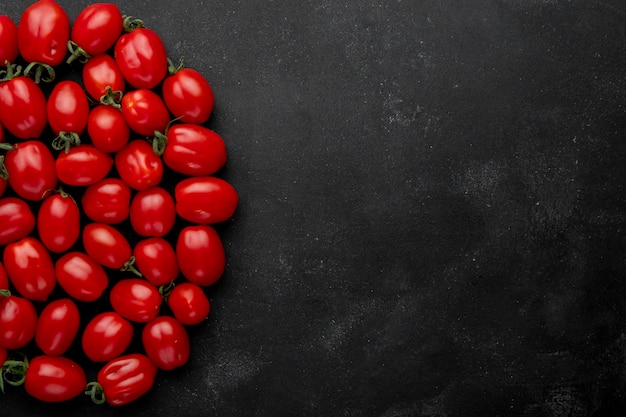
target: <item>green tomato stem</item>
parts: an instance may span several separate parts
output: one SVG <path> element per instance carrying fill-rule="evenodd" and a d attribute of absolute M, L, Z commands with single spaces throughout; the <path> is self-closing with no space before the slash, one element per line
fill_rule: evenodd
<path fill-rule="evenodd" d="M 94 381 L 87 384 L 84 394 L 88 395 L 95 404 L 100 405 L 104 404 L 106 400 L 104 392 L 102 387 L 99 383 Z"/>

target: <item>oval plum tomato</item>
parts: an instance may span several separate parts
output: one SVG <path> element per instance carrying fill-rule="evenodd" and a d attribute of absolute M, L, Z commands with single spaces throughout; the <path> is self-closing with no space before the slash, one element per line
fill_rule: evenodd
<path fill-rule="evenodd" d="M 191 68 L 185 68 L 177 69 L 170 63 L 169 69 L 170 75 L 165 78 L 162 87 L 162 92 L 165 104 L 174 117 L 185 123 L 202 124 L 208 120 L 214 107 L 215 101 L 212 89 L 209 83 L 201 73 Z"/>
<path fill-rule="evenodd" d="M 16 350 L 25 346 L 33 339 L 36 330 L 37 316 L 37 312 L 32 302 L 27 299 L 21 297 L 10 295 L 11 296 L 0 295 L 0 327 L 2 330 L 0 333 L 0 347 L 9 350 Z"/>
<path fill-rule="evenodd" d="M 132 86 L 138 89 L 150 89 L 155 87 L 166 77 L 168 66 L 166 48 L 158 34 L 152 30 L 147 28 L 141 27 L 134 29 L 129 28 L 129 21 L 125 21 L 125 29 L 128 33 L 121 36 L 116 43 L 114 50 L 114 55 L 119 67 L 128 83 Z"/>
<path fill-rule="evenodd" d="M 179 234 L 176 245 L 176 251 L 179 268 L 183 276 L 189 281 L 201 286 L 208 286 L 217 282 L 222 275 L 224 271 L 226 263 L 225 251 L 221 240 L 215 229 L 207 225 L 195 225 L 183 228 Z"/>
<path fill-rule="evenodd" d="M 208 177 L 194 177 L 185 179 L 179 182 L 175 187 L 176 211 L 182 218 L 191 222 L 201 224 L 207 224 L 223 222 L 232 217 L 238 205 L 238 194 L 234 188 L 226 181 L 220 178 L 207 176 Z"/>
<path fill-rule="evenodd" d="M 0 67 L 6 66 L 5 62 L 14 63 L 18 55 L 17 26 L 9 16 L 4 15 L 0 15 Z"/>
<path fill-rule="evenodd" d="M 163 175 L 163 166 L 161 158 L 155 154 L 153 148 L 146 140 L 136 139 L 130 141 L 125 147 L 116 153 L 115 158 L 115 164 L 119 175 L 124 182 L 132 188 L 136 190 L 144 190 L 157 185 L 161 182 Z"/>
<path fill-rule="evenodd" d="M 57 174 L 60 181 L 65 184 L 73 186 L 84 186 L 93 184 L 103 179 L 109 172 L 113 165 L 113 158 L 108 154 L 94 147 L 93 145 L 84 144 L 78 146 L 70 147 L 68 151 L 61 152 L 58 156 L 55 163 Z"/>
<path fill-rule="evenodd" d="M 70 20 L 63 8 L 53 0 L 39 0 L 26 8 L 21 16 L 18 26 L 18 43 L 19 51 L 24 60 L 31 63 L 35 62 L 45 64 L 53 67 L 57 66 L 63 61 L 67 51 L 67 46 L 70 36 Z"/>
<path fill-rule="evenodd" d="M 99 105 L 92 109 L 88 118 L 87 129 L 93 145 L 97 148 L 104 152 L 111 153 L 121 150 L 128 142 L 130 135 L 130 130 L 120 110 L 110 105 Z"/>
<path fill-rule="evenodd" d="M 32 140 L 19 143 L 15 145 L 15 150 L 7 151 L 4 162 L 8 173 L 8 182 L 17 195 L 27 200 L 35 201 L 39 201 L 43 199 L 46 192 L 55 188 L 58 182 L 54 157 L 48 147 L 42 142 L 38 140 Z"/>
<path fill-rule="evenodd" d="M 16 71 L 14 66 L 10 65 L 7 69 L 6 77 L 0 83 L 0 123 L 12 134 L 19 139 L 32 139 L 39 138 L 47 125 L 47 113 L 46 98 L 40 87 L 36 83 L 33 79 L 24 76 L 20 76 Z"/>
<path fill-rule="evenodd" d="M 195 176 L 209 175 L 215 173 L 226 163 L 227 157 L 226 147 L 222 138 L 215 132 L 205 127 L 191 124 L 179 124 L 170 127 L 166 132 L 167 142 L 164 148 L 163 155 L 163 160 L 165 164 L 173 170 L 186 175 Z"/>
<path fill-rule="evenodd" d="M 152 363 L 148 357 L 142 354 L 135 353 L 118 357 L 110 361 L 98 372 L 97 379 L 97 383 L 92 383 L 88 384 L 88 389 L 94 390 L 86 392 L 91 394 L 94 401 L 102 397 L 109 404 L 115 406 L 119 406 L 127 404 L 137 399 L 148 392 L 152 388 L 157 372 L 157 367 Z"/>
<path fill-rule="evenodd" d="M 53 300 L 43 308 L 37 322 L 35 337 L 35 344 L 47 355 L 52 355 L 56 356 L 64 354 L 69 348 L 77 335 L 80 323 L 80 314 L 78 308 L 74 302 L 67 298 Z"/>
<path fill-rule="evenodd" d="M 85 302 L 91 302 L 97 300 L 102 294 L 108 286 L 108 277 L 106 272 L 102 266 L 95 260 L 83 252 L 72 251 L 61 256 L 55 263 L 55 273 L 59 284 L 68 295 L 77 300 Z"/>
<path fill-rule="evenodd" d="M 210 312 L 210 303 L 206 295 L 201 287 L 192 283 L 184 282 L 175 286 L 171 291 L 167 297 L 167 303 L 175 317 L 178 321 L 185 325 L 195 325 L 204 321 L 208 316 Z"/>
<path fill-rule="evenodd" d="M 131 323 L 116 312 L 104 312 L 95 316 L 87 325 L 84 330 L 82 337 L 82 345 L 83 351 L 89 359 L 95 362 L 104 362 L 109 361 L 123 354 L 130 345 L 133 337 L 134 330 Z"/>
<path fill-rule="evenodd" d="M 32 237 L 26 237 L 18 241 L 9 244 L 5 247 L 3 256 L 5 269 L 8 276 L 15 289 L 25 298 L 36 301 L 46 301 L 56 285 L 56 281 L 53 264 L 50 253 L 40 241 Z"/>
<path fill-rule="evenodd" d="M 37 219 L 37 228 L 39 237 L 41 241 L 50 252 L 59 253 L 66 252 L 76 243 L 80 235 L 80 210 L 74 199 L 66 193 L 60 192 L 49 196 L 45 198 L 39 208 Z"/>
<path fill-rule="evenodd" d="M 129 261 L 131 261 L 132 251 L 131 247 L 128 241 L 120 231 L 110 225 L 98 223 L 90 223 L 84 227 L 82 236 L 83 244 L 87 254 L 103 266 L 114 269 L 130 268 Z"/>
<path fill-rule="evenodd" d="M 110 302 L 113 309 L 123 317 L 131 321 L 136 322 L 145 323 L 155 318 L 158 314 L 163 300 L 161 295 L 156 287 L 147 281 L 139 278 L 129 278 L 118 281 L 112 288 L 110 292 Z"/>
<path fill-rule="evenodd" d="M 190 356 L 190 347 L 189 338 L 186 330 L 181 323 L 174 318 L 167 316 L 159 316 L 147 323 L 142 332 L 142 343 L 147 356 L 157 367 L 163 370 L 171 370 L 182 366 L 187 363 Z"/>
<path fill-rule="evenodd" d="M 32 359 L 29 364 L 24 383 L 24 387 L 27 393 L 36 399 L 47 402 L 58 402 L 67 401 L 83 393 L 87 382 L 84 370 L 75 362 L 65 357 L 42 355 Z"/>
<path fill-rule="evenodd" d="M 125 88 L 125 81 L 121 72 L 115 60 L 109 55 L 103 54 L 92 58 L 83 66 L 82 75 L 82 79 L 86 90 L 91 97 L 99 102 L 102 100 L 107 104 L 117 104 L 119 107 L 119 99 Z M 108 94 L 112 95 L 109 100 L 103 99 L 103 96 L 107 96 Z"/>
<path fill-rule="evenodd" d="M 87 187 L 82 198 L 82 204 L 83 212 L 92 220 L 99 223 L 112 224 L 120 223 L 128 218 L 130 210 L 131 192 L 130 187 L 120 179 L 116 178 L 105 178 L 100 181 Z"/>
<path fill-rule="evenodd" d="M 122 113 L 129 127 L 135 132 L 143 136 L 154 136 L 155 132 L 163 132 L 166 128 L 170 121 L 170 115 L 161 97 L 152 91 L 147 89 L 139 89 L 128 92 L 124 95 L 121 102 L 121 107 Z"/>
<path fill-rule="evenodd" d="M 59 137 L 53 141 L 53 147 L 57 150 L 68 149 L 71 144 L 75 145 L 80 143 L 80 136 L 86 128 L 89 111 L 89 103 L 87 97 L 82 88 L 77 82 L 69 80 L 64 80 L 55 85 L 48 99 L 47 106 L 47 114 L 49 124 L 54 134 Z"/>
<path fill-rule="evenodd" d="M 160 237 L 165 235 L 173 228 L 176 218 L 176 212 L 174 199 L 168 191 L 161 187 L 155 186 L 139 192 L 133 197 L 130 208 L 130 220 L 133 230 L 138 234 L 142 236 L 153 236 Z"/>
<path fill-rule="evenodd" d="M 0 200 L 0 224 L 3 226 L 0 229 L 0 245 L 4 245 L 21 239 L 27 236 L 35 227 L 35 217 L 30 207 L 24 200 L 14 197 L 7 197 Z"/>
<path fill-rule="evenodd" d="M 75 20 L 71 29 L 71 42 L 85 53 L 77 51 L 72 56 L 87 58 L 89 56 L 96 56 L 104 53 L 112 47 L 122 33 L 123 25 L 123 18 L 121 12 L 115 4 L 107 3 L 95 3 L 87 6 L 79 13 Z M 71 62 L 71 58 L 67 60 Z"/>
<path fill-rule="evenodd" d="M 177 277 L 179 273 L 175 251 L 171 244 L 165 239 L 158 237 L 152 237 L 139 241 L 135 246 L 133 252 L 135 259 L 135 266 L 149 282 L 156 286 L 160 286 L 168 284 L 174 281 Z"/>

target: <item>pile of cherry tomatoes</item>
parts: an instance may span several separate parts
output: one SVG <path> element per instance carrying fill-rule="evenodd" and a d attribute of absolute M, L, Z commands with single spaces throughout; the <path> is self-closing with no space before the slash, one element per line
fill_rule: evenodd
<path fill-rule="evenodd" d="M 211 307 L 205 290 L 221 277 L 227 264 L 224 247 L 215 226 L 231 218 L 238 205 L 238 194 L 228 182 L 216 176 L 228 159 L 223 138 L 205 126 L 215 104 L 210 83 L 198 71 L 175 64 L 168 58 L 162 38 L 138 20 L 123 15 L 115 4 L 97 3 L 85 7 L 71 24 L 68 14 L 53 0 L 38 0 L 25 9 L 17 25 L 9 16 L 0 16 L 0 205 L 0 339 L 1 391 L 21 385 L 30 396 L 46 402 L 68 401 L 86 392 L 95 402 L 121 406 L 138 398 L 152 388 L 158 370 L 170 370 L 184 365 L 190 357 L 189 327 L 205 321 Z M 88 380 L 82 360 L 88 359 L 100 371 Z"/>

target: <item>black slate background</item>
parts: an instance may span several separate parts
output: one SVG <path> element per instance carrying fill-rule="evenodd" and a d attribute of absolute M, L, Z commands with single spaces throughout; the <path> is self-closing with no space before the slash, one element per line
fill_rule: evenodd
<path fill-rule="evenodd" d="M 96 407 L 85 397 L 60 406 L 29 400 L 20 389 L 10 388 L 0 399 L 0 416 L 301 416 L 414 417 L 499 416 L 549 417 L 622 416 L 626 409 L 626 257 L 625 163 L 626 159 L 626 4 L 621 0 L 360 0 L 188 1 L 116 1 L 123 13 L 140 17 L 163 37 L 171 57 L 203 72 L 214 88 L 217 109 L 208 124 L 225 138 L 231 159 L 220 175 L 235 185 L 242 199 L 234 219 L 219 227 L 228 255 L 228 268 L 221 282 L 208 290 L 213 308 L 209 321 L 191 330 L 192 358 L 185 368 L 160 374 L 151 393 L 124 408 Z M 17 19 L 29 2 L 2 2 L 0 12 Z M 72 20 L 89 1 L 61 0 Z M 86 364 L 90 380 L 98 369 Z"/>

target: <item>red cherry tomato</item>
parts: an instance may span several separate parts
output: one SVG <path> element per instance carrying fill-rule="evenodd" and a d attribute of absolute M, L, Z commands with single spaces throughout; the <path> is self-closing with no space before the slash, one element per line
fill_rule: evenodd
<path fill-rule="evenodd" d="M 83 83 L 88 94 L 95 100 L 100 101 L 102 97 L 110 93 L 117 92 L 122 93 L 125 89 L 125 81 L 121 72 L 114 58 L 109 55 L 104 54 L 93 57 L 83 66 L 82 75 Z M 108 89 L 112 90 L 109 93 Z"/>
<path fill-rule="evenodd" d="M 43 199 L 46 192 L 55 189 L 58 182 L 54 157 L 51 152 L 45 144 L 38 140 L 32 140 L 19 143 L 15 145 L 16 149 L 6 153 L 5 160 L 5 165 L 9 176 L 8 181 L 12 188 L 18 196 L 28 200 L 38 201 Z"/>
<path fill-rule="evenodd" d="M 178 237 L 176 247 L 176 251 L 179 268 L 183 276 L 191 282 L 201 286 L 208 286 L 213 284 L 218 281 L 224 271 L 226 263 L 225 251 L 221 240 L 215 229 L 207 225 L 196 225 L 194 226 L 188 226 L 182 229 Z"/>
<path fill-rule="evenodd" d="M 190 347 L 189 338 L 186 330 L 181 323 L 174 318 L 167 316 L 159 316 L 147 323 L 142 332 L 142 343 L 145 351 L 149 359 L 159 368 L 163 370 L 171 370 L 182 366 L 187 363 L 190 355 Z"/>
<path fill-rule="evenodd" d="M 113 165 L 113 157 L 91 145 L 85 144 L 78 146 L 70 147 L 68 151 L 60 152 L 55 163 L 57 174 L 60 181 L 65 184 L 73 186 L 84 186 L 96 183 L 104 178 L 109 172 Z"/>
<path fill-rule="evenodd" d="M 131 31 L 121 36 L 116 43 L 114 50 L 114 55 L 119 67 L 128 83 L 132 86 L 138 89 L 150 89 L 156 87 L 164 78 L 167 72 L 168 65 L 166 49 L 161 39 L 157 33 L 150 29 L 141 27 Z"/>
<path fill-rule="evenodd" d="M 89 113 L 89 102 L 82 88 L 77 82 L 69 80 L 64 80 L 55 85 L 48 99 L 47 106 L 47 114 L 49 124 L 54 134 L 65 136 L 70 133 L 80 136 L 85 130 Z M 53 142 L 53 146 L 58 150 L 64 148 L 65 142 L 71 140 L 63 138 L 60 144 Z M 75 144 L 77 139 L 73 139 Z"/>
<path fill-rule="evenodd" d="M 2 330 L 0 333 L 0 347 L 9 350 L 17 350 L 27 345 L 33 338 L 35 334 L 37 319 L 37 312 L 32 302 L 27 299 L 13 295 L 9 296 L 0 295 L 0 327 Z"/>
<path fill-rule="evenodd" d="M 130 135 L 130 130 L 120 110 L 110 105 L 99 105 L 92 109 L 88 118 L 87 130 L 93 145 L 98 149 L 104 152 L 111 153 L 121 150 L 128 142 Z"/>
<path fill-rule="evenodd" d="M 206 224 L 224 222 L 233 216 L 238 204 L 238 195 L 235 189 L 226 181 L 220 178 L 214 177 L 192 177 L 180 181 L 175 187 L 176 211 L 183 219 L 200 224 Z"/>
<path fill-rule="evenodd" d="M 84 8 L 78 15 L 75 20 L 71 29 L 71 40 L 87 54 L 93 56 L 102 54 L 111 48 L 115 43 L 121 34 L 123 26 L 123 18 L 121 12 L 115 4 L 107 3 L 94 3 Z"/>
<path fill-rule="evenodd" d="M 132 250 L 128 241 L 120 231 L 110 225 L 98 223 L 90 223 L 84 227 L 82 237 L 84 247 L 88 255 L 102 265 L 109 268 L 116 269 L 124 268 L 131 258 L 132 254 Z"/>
<path fill-rule="evenodd" d="M 190 124 L 179 124 L 169 128 L 166 134 L 167 138 L 167 143 L 164 148 L 163 157 L 164 163 L 174 171 L 187 175 L 196 176 L 209 175 L 215 173 L 226 164 L 227 156 L 226 147 L 223 140 L 218 134 L 211 130 L 202 126 Z"/>
<path fill-rule="evenodd" d="M 43 244 L 38 240 L 32 237 L 26 237 L 16 242 L 10 243 L 5 247 L 3 256 L 6 272 L 11 282 L 16 289 L 23 297 L 36 301 L 46 301 L 57 283 L 54 272 L 54 266 L 50 254 Z"/>
<path fill-rule="evenodd" d="M 114 406 L 119 406 L 127 404 L 137 399 L 148 392 L 153 386 L 157 371 L 156 367 L 146 355 L 134 353 L 122 356 L 112 360 L 105 365 L 98 373 L 97 378 L 98 386 L 107 403 Z"/>
<path fill-rule="evenodd" d="M 0 229 L 0 245 L 5 245 L 9 243 L 17 241 L 27 236 L 35 228 L 35 217 L 28 204 L 21 199 L 13 197 L 7 197 L 0 200 L 0 225 L 3 225 Z"/>
<path fill-rule="evenodd" d="M 30 78 L 23 76 L 14 73 L 14 68 L 10 66 L 7 70 L 7 74 L 6 81 L 0 83 L 0 123 L 11 133 L 19 139 L 34 139 L 40 137 L 47 125 L 47 112 L 46 99 L 40 87 Z"/>
<path fill-rule="evenodd" d="M 80 323 L 80 314 L 78 308 L 74 302 L 67 298 L 63 298 L 51 302 L 44 307 L 38 319 L 35 336 L 36 345 L 47 355 L 52 355 L 56 356 L 64 354 L 69 348 L 77 335 Z"/>
<path fill-rule="evenodd" d="M 215 101 L 213 92 L 209 83 L 201 73 L 193 69 L 188 68 L 184 68 L 177 70 L 170 65 L 170 73 L 172 74 L 165 78 L 162 87 L 162 93 L 166 105 L 175 118 L 180 119 L 183 123 L 202 124 L 208 120 L 214 107 Z"/>
<path fill-rule="evenodd" d="M 125 147 L 116 153 L 115 160 L 115 165 L 119 175 L 124 182 L 132 188 L 136 190 L 144 190 L 157 185 L 161 182 L 163 175 L 163 166 L 161 158 L 155 154 L 152 147 L 146 140 L 136 139 L 130 141 Z"/>
<path fill-rule="evenodd" d="M 17 26 L 9 16 L 4 15 L 0 15 L 0 67 L 4 67 L 6 61 L 14 63 L 18 55 Z"/>
<path fill-rule="evenodd" d="M 152 91 L 147 89 L 139 89 L 128 92 L 123 96 L 121 104 L 122 113 L 129 127 L 135 132 L 143 136 L 154 136 L 155 132 L 164 132 L 170 120 L 170 115 L 161 97 Z"/>
<path fill-rule="evenodd" d="M 59 253 L 64 252 L 70 249 L 76 242 L 80 235 L 80 210 L 74 199 L 70 196 L 64 193 L 56 193 L 44 199 L 39 209 L 37 219 L 37 228 L 40 240 L 50 252 Z"/>
<path fill-rule="evenodd" d="M 184 282 L 175 286 L 167 297 L 167 303 L 175 317 L 178 321 L 185 325 L 195 325 L 204 321 L 208 316 L 210 312 L 210 303 L 206 295 L 201 287 L 192 283 Z"/>
<path fill-rule="evenodd" d="M 112 224 L 120 223 L 128 218 L 130 210 L 131 192 L 130 187 L 120 179 L 116 178 L 106 178 L 98 182 L 87 187 L 82 198 L 82 207 L 85 214 L 92 220 L 99 223 Z"/>
<path fill-rule="evenodd" d="M 83 252 L 72 251 L 61 256 L 55 263 L 55 273 L 59 284 L 68 295 L 77 300 L 85 302 L 97 301 L 108 286 L 108 277 L 106 272 L 102 266 L 95 260 Z"/>
<path fill-rule="evenodd" d="M 131 323 L 116 312 L 105 312 L 97 315 L 87 324 L 82 336 L 82 347 L 84 352 L 88 358 L 95 362 L 104 362 L 109 361 L 123 354 L 130 345 L 133 337 L 134 330 Z"/>
<path fill-rule="evenodd" d="M 67 401 L 83 393 L 87 383 L 86 376 L 82 368 L 75 362 L 65 357 L 59 356 L 50 356 L 44 355 L 33 358 L 29 363 L 25 378 L 24 387 L 27 393 L 36 399 L 47 402 L 60 402 Z"/>
<path fill-rule="evenodd" d="M 110 301 L 111 305 L 115 311 L 125 318 L 131 321 L 145 323 L 155 318 L 159 312 L 162 301 L 162 296 L 154 285 L 145 280 L 137 278 L 129 278 L 118 281 L 112 288 L 110 294 Z"/>
<path fill-rule="evenodd" d="M 175 280 L 179 273 L 175 251 L 171 244 L 165 239 L 158 237 L 152 237 L 139 241 L 135 246 L 133 252 L 135 259 L 135 265 L 142 274 L 144 278 L 154 285 L 159 286 L 168 284 Z"/>
<path fill-rule="evenodd" d="M 70 20 L 64 9 L 53 0 L 39 0 L 26 8 L 21 17 L 18 26 L 18 45 L 21 56 L 28 62 L 36 62 L 45 64 L 53 67 L 57 66 L 63 61 L 67 51 L 67 46 L 70 36 Z"/>
<path fill-rule="evenodd" d="M 130 208 L 130 220 L 133 230 L 141 236 L 153 236 L 160 237 L 166 235 L 173 228 L 176 218 L 176 212 L 174 199 L 168 191 L 158 186 L 137 192 L 132 200 Z"/>

